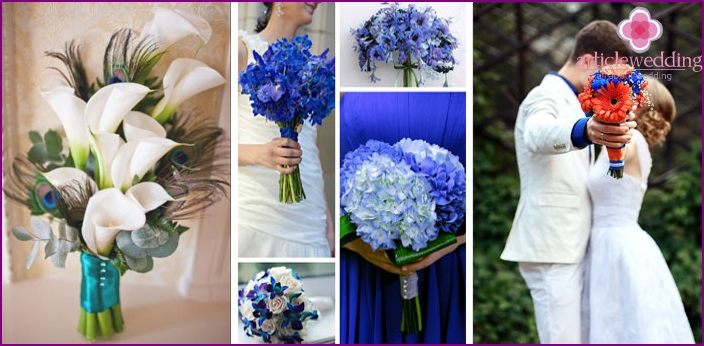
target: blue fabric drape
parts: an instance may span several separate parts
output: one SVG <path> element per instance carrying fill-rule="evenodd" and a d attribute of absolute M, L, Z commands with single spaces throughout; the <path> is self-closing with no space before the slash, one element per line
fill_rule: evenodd
<path fill-rule="evenodd" d="M 356 253 L 342 249 L 341 254 L 340 272 L 341 282 L 341 343 L 466 343 L 466 247 L 463 245 L 424 270 L 419 271 L 419 290 L 424 330 L 417 334 L 404 336 L 400 331 L 402 304 L 398 275 L 388 273 L 369 263 Z M 460 161 L 466 166 L 466 97 L 464 93 L 437 92 L 419 92 L 389 93 L 380 92 L 376 93 L 345 93 L 340 102 L 340 158 L 371 138 L 392 144 L 403 138 L 420 139 L 444 147 L 460 157 Z"/>
<path fill-rule="evenodd" d="M 119 303 L 119 285 L 120 273 L 110 260 L 104 260 L 82 251 L 80 258 L 82 267 L 81 296 L 81 306 L 87 313 L 97 313 L 105 311 Z"/>

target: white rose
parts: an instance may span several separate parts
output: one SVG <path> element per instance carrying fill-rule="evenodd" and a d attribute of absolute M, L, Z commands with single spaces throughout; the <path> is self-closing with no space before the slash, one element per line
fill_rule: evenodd
<path fill-rule="evenodd" d="M 251 301 L 247 300 L 239 307 L 239 310 L 243 317 L 251 321 L 255 319 L 253 314 L 254 310 Z"/>
<path fill-rule="evenodd" d="M 306 295 L 304 294 L 303 294 L 298 297 L 292 300 L 291 304 L 295 306 L 297 306 L 301 304 L 305 304 L 304 305 L 305 310 L 310 311 L 314 310 L 310 301 Z"/>
<path fill-rule="evenodd" d="M 271 312 L 275 314 L 279 314 L 283 312 L 287 307 L 287 300 L 282 296 L 277 296 L 274 298 L 269 300 L 268 303 L 268 307 Z"/>
<path fill-rule="evenodd" d="M 276 330 L 276 326 L 273 320 L 269 319 L 267 319 L 263 321 L 261 325 L 261 330 L 266 333 L 269 334 L 271 334 Z"/>
<path fill-rule="evenodd" d="M 288 273 L 290 270 L 285 267 L 281 266 L 282 267 L 274 267 L 269 269 L 269 275 L 274 277 L 278 283 L 279 280 L 280 282 L 280 277 Z"/>
<path fill-rule="evenodd" d="M 293 277 L 291 274 L 287 274 L 282 276 L 281 279 L 277 279 L 281 284 L 283 286 L 287 286 L 286 293 L 289 294 L 294 294 L 299 292 L 302 288 L 302 281 Z"/>

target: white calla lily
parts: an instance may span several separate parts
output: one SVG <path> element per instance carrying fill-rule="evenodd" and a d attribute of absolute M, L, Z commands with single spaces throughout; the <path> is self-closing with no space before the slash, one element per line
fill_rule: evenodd
<path fill-rule="evenodd" d="M 118 134 L 101 132 L 99 133 L 94 133 L 91 137 L 91 146 L 94 154 L 95 160 L 94 168 L 99 187 L 102 189 L 115 186 L 111 178 L 111 169 L 113 161 L 119 150 L 125 143 Z"/>
<path fill-rule="evenodd" d="M 198 60 L 187 58 L 181 58 L 173 61 L 167 70 L 163 78 L 164 96 L 157 104 L 152 112 L 152 116 L 160 123 L 164 123 L 173 113 L 179 105 L 187 99 L 201 92 L 218 86 L 223 84 L 227 81 L 215 70 Z"/>
<path fill-rule="evenodd" d="M 80 169 L 84 169 L 88 159 L 89 153 L 89 134 L 87 130 L 85 119 L 85 113 L 86 103 L 81 99 L 75 96 L 73 88 L 62 86 L 61 86 L 42 91 L 42 95 L 58 116 L 62 124 L 68 140 L 69 149 L 74 162 L 74 166 Z"/>
<path fill-rule="evenodd" d="M 86 106 L 85 112 L 86 120 L 89 126 L 91 132 L 96 133 L 101 132 L 114 133 L 126 115 L 149 93 L 150 89 L 143 85 L 135 83 L 115 83 L 104 87 L 98 90 L 89 100 Z"/>
<path fill-rule="evenodd" d="M 137 204 L 145 213 L 154 209 L 169 201 L 173 201 L 173 198 L 168 193 L 160 184 L 153 182 L 144 182 L 135 185 L 128 189 L 125 195 Z"/>
<path fill-rule="evenodd" d="M 167 49 L 176 42 L 188 36 L 193 35 L 198 36 L 204 43 L 208 42 L 212 34 L 212 30 L 208 22 L 202 17 L 180 10 L 174 10 L 163 8 L 157 8 L 153 10 L 154 14 L 154 18 L 144 28 L 142 32 L 142 37 L 149 37 L 154 40 L 158 47 L 159 51 L 163 51 Z"/>
<path fill-rule="evenodd" d="M 157 161 L 170 150 L 179 144 L 169 139 L 156 137 L 150 137 L 137 140 L 132 142 L 128 142 L 120 148 L 112 163 L 111 172 L 111 176 L 114 186 L 118 187 L 125 191 L 133 185 L 133 181 L 141 179 L 149 170 L 153 168 Z"/>
<path fill-rule="evenodd" d="M 59 188 L 70 185 L 82 186 L 86 181 L 93 190 L 97 190 L 97 186 L 93 180 L 82 170 L 71 167 L 61 167 L 42 174 L 49 182 L 52 186 Z"/>
<path fill-rule="evenodd" d="M 123 131 L 127 142 L 131 142 L 140 139 L 152 137 L 166 138 L 166 130 L 155 119 L 144 113 L 134 111 L 127 114 L 123 121 Z"/>
<path fill-rule="evenodd" d="M 116 237 L 120 231 L 133 231 L 143 226 L 147 220 L 142 208 L 116 188 L 108 188 L 110 189 L 100 190 L 89 199 L 86 209 L 84 220 L 81 231 L 84 240 L 87 246 L 94 254 L 105 257 L 109 255 Z"/>

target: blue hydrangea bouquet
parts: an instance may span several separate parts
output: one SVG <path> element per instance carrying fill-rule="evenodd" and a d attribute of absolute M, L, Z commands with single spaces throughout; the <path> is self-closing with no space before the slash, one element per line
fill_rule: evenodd
<path fill-rule="evenodd" d="M 247 336 L 258 338 L 267 343 L 302 343 L 308 322 L 319 319 L 319 313 L 313 306 L 303 288 L 303 282 L 292 269 L 284 267 L 274 267 L 255 275 L 253 279 L 248 282 L 247 286 L 239 291 L 238 304 L 239 317 L 243 325 Z"/>
<path fill-rule="evenodd" d="M 229 155 L 216 155 L 216 148 L 228 149 L 223 145 L 224 133 L 222 129 L 191 114 L 178 111 L 181 103 L 201 92 L 227 83 L 221 75 L 201 61 L 190 58 L 179 58 L 172 61 L 162 78 L 150 73 L 172 45 L 186 37 L 194 35 L 206 43 L 213 32 L 205 19 L 185 11 L 156 8 L 152 21 L 139 33 L 129 29 L 116 30 L 105 47 L 102 76 L 90 76 L 83 62 L 81 46 L 72 41 L 66 45 L 64 52 L 47 52 L 48 56 L 63 62 L 64 68 L 55 68 L 67 85 L 44 89 L 41 94 L 62 122 L 64 138 L 60 132 L 50 130 L 43 136 L 34 130 L 28 134 L 33 145 L 27 153 L 14 158 L 3 185 L 3 191 L 7 197 L 26 206 L 31 213 L 31 231 L 21 226 L 11 228 L 17 240 L 35 243 L 25 265 L 31 267 L 43 243 L 45 255 L 57 267 L 64 268 L 69 252 L 80 252 L 82 275 L 78 332 L 91 342 L 101 336 L 106 339 L 123 330 L 124 323 L 119 293 L 121 275 L 130 270 L 141 273 L 152 271 L 154 259 L 170 256 L 178 247 L 180 235 L 189 229 L 177 222 L 201 216 L 202 211 L 226 195 L 229 182 Z"/>
<path fill-rule="evenodd" d="M 290 40 L 283 38 L 270 45 L 262 55 L 254 50 L 253 54 L 255 62 L 248 65 L 239 77 L 242 93 L 249 96 L 255 116 L 260 115 L 277 124 L 282 137 L 298 141 L 298 135 L 305 120 L 314 125 L 321 125 L 323 119 L 330 114 L 335 105 L 335 63 L 334 58 L 327 59 L 328 48 L 321 55 L 311 55 L 310 50 L 312 44 L 307 35 L 294 37 Z M 279 182 L 279 200 L 284 203 L 296 203 L 306 198 L 301 181 L 299 170 L 297 166 L 293 173 L 281 175 Z"/>
<path fill-rule="evenodd" d="M 345 155 L 341 171 L 340 184 L 341 202 L 341 245 L 358 238 L 369 244 L 374 251 L 381 249 L 386 250 L 393 265 L 401 266 L 418 260 L 457 241 L 456 235 L 464 220 L 466 195 L 466 173 L 458 157 L 445 149 L 421 140 L 402 139 L 394 145 L 372 140 Z M 404 302 L 401 330 L 409 334 L 422 330 L 421 314 L 417 294 L 417 277 L 415 273 L 408 276 L 401 276 Z"/>
<path fill-rule="evenodd" d="M 435 10 L 427 5 L 410 4 L 406 8 L 398 3 L 394 3 L 381 9 L 357 28 L 351 30 L 356 42 L 354 48 L 358 55 L 358 60 L 361 71 L 371 73 L 370 78 L 373 83 L 380 79 L 375 76 L 376 62 L 393 63 L 395 69 L 403 71 L 403 79 L 404 87 L 419 86 L 424 83 L 424 74 L 444 73 L 445 77 L 444 86 L 448 86 L 447 79 L 447 73 L 453 70 L 456 62 L 452 52 L 459 46 L 456 37 L 451 34 L 449 27 L 449 20 L 437 16 Z"/>

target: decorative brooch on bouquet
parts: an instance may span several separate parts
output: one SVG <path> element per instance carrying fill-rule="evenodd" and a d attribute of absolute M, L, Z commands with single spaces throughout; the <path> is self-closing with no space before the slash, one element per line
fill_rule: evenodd
<path fill-rule="evenodd" d="M 371 246 L 372 250 L 385 249 L 392 263 L 398 267 L 418 260 L 457 242 L 456 234 L 464 221 L 466 193 L 466 173 L 458 157 L 445 149 L 421 140 L 404 139 L 393 145 L 374 140 L 370 141 L 344 156 L 340 179 L 341 207 L 341 245 L 360 238 Z M 400 275 L 403 304 L 401 332 L 409 334 L 423 330 L 418 293 L 417 274 Z"/>
<path fill-rule="evenodd" d="M 403 77 L 404 87 L 419 86 L 424 83 L 423 73 L 430 75 L 441 73 L 445 75 L 444 87 L 448 86 L 447 73 L 453 70 L 457 62 L 452 53 L 458 46 L 456 37 L 451 34 L 449 27 L 449 20 L 437 16 L 435 11 L 430 5 L 409 4 L 406 8 L 397 3 L 393 3 L 388 7 L 384 7 L 357 28 L 350 31 L 355 38 L 354 48 L 358 55 L 359 68 L 364 72 L 371 72 L 370 78 L 372 82 L 376 82 L 380 79 L 375 76 L 376 62 L 393 63 L 395 69 L 403 71 Z"/>
<path fill-rule="evenodd" d="M 646 88 L 647 82 L 641 73 L 628 65 L 617 64 L 605 66 L 590 76 L 584 89 L 578 96 L 582 109 L 602 122 L 609 124 L 620 124 L 627 120 L 628 113 L 650 103 Z M 620 148 L 606 148 L 610 163 L 608 174 L 617 179 L 622 178 L 624 169 L 625 145 Z"/>
<path fill-rule="evenodd" d="M 250 99 L 255 116 L 260 115 L 277 124 L 280 130 L 281 137 L 289 138 L 297 142 L 304 123 L 308 121 L 311 125 L 321 125 L 323 119 L 327 117 L 335 106 L 335 58 L 327 59 L 328 48 L 321 55 L 313 55 L 309 52 L 312 44 L 307 35 L 294 37 L 290 40 L 284 38 L 270 45 L 263 54 L 253 51 L 254 61 L 238 76 L 242 94 L 248 94 Z M 279 184 L 279 202 L 293 204 L 305 199 L 305 194 L 301 180 L 299 168 L 297 166 L 293 173 L 280 175 Z"/>
<path fill-rule="evenodd" d="M 275 267 L 259 273 L 244 288 L 239 291 L 238 305 L 239 317 L 244 325 L 244 330 L 248 336 L 259 338 L 266 343 L 302 343 L 308 322 L 319 319 L 319 314 L 303 289 L 303 282 L 292 269 L 284 267 Z"/>
<path fill-rule="evenodd" d="M 139 34 L 129 29 L 116 30 L 110 39 L 104 52 L 103 73 L 92 82 L 83 63 L 80 46 L 70 41 L 63 52 L 50 52 L 46 55 L 62 62 L 65 69 L 56 68 L 68 85 L 44 89 L 41 94 L 61 120 L 65 138 L 52 129 L 43 135 L 33 131 L 28 134 L 33 145 L 27 154 L 15 157 L 3 188 L 6 196 L 25 205 L 31 211 L 31 232 L 23 227 L 13 227 L 12 232 L 18 240 L 35 242 L 26 264 L 28 269 L 37 257 L 40 245 L 45 242 L 44 253 L 56 266 L 63 268 L 69 252 L 79 251 L 82 268 L 81 304 L 78 331 L 92 342 L 99 335 L 107 339 L 124 328 L 119 295 L 120 277 L 129 269 L 143 274 L 152 270 L 154 257 L 167 257 L 177 249 L 180 235 L 187 231 L 178 221 L 201 216 L 201 212 L 227 194 L 229 167 L 227 148 L 220 145 L 224 139 L 222 129 L 190 114 L 176 112 L 183 100 L 227 82 L 218 72 L 197 59 L 183 58 L 173 60 L 162 78 L 149 74 L 171 46 L 186 36 L 196 35 L 206 42 L 211 34 L 211 28 L 205 19 L 186 12 L 159 8 L 154 10 L 154 20 Z M 221 146 L 225 153 L 215 154 Z"/>

